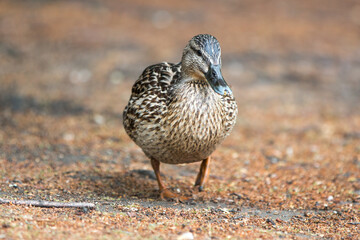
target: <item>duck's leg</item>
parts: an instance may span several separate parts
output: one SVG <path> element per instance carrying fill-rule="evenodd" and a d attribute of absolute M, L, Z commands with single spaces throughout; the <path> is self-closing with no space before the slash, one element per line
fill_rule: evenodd
<path fill-rule="evenodd" d="M 160 163 L 159 161 L 155 159 L 151 159 L 151 164 L 153 168 L 155 174 L 159 187 L 160 195 L 161 199 L 174 199 L 182 201 L 187 200 L 187 198 L 185 197 L 183 197 L 170 191 L 170 190 L 166 188 L 161 178 L 160 171 Z"/>
<path fill-rule="evenodd" d="M 209 174 L 210 156 L 209 157 L 202 161 L 199 172 L 196 179 L 195 184 L 195 186 L 198 186 L 199 191 L 203 191 L 204 184 Z"/>

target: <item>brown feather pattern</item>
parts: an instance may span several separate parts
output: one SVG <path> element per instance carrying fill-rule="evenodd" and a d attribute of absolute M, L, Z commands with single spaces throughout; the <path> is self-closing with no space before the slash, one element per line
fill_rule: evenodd
<path fill-rule="evenodd" d="M 237 108 L 235 100 L 232 94 L 221 95 L 216 93 L 205 79 L 193 79 L 183 74 L 182 63 L 174 64 L 165 62 L 147 67 L 137 81 L 133 85 L 131 97 L 124 111 L 123 118 L 124 128 L 132 140 L 139 146 L 148 157 L 164 163 L 175 164 L 196 162 L 206 159 L 229 134 L 236 122 Z"/>

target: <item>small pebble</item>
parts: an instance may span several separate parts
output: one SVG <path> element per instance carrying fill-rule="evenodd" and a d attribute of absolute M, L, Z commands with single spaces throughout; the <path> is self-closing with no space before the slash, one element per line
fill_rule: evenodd
<path fill-rule="evenodd" d="M 186 232 L 184 233 L 180 235 L 179 235 L 177 239 L 180 240 L 190 240 L 194 239 L 194 235 L 190 232 Z"/>
<path fill-rule="evenodd" d="M 120 84 L 124 79 L 124 75 L 121 71 L 117 70 L 116 70 L 112 72 L 110 76 L 110 82 L 115 85 Z"/>
<path fill-rule="evenodd" d="M 312 215 L 310 213 L 306 212 L 304 214 L 305 217 L 310 217 Z"/>
<path fill-rule="evenodd" d="M 92 73 L 87 69 L 75 69 L 77 70 L 72 70 L 69 75 L 70 82 L 74 84 L 79 84 L 84 83 L 89 81 L 92 75 Z"/>
<path fill-rule="evenodd" d="M 18 185 L 16 184 L 9 184 L 9 187 L 12 188 L 18 188 Z"/>
<path fill-rule="evenodd" d="M 105 123 L 105 119 L 102 115 L 98 114 L 94 115 L 94 119 L 93 117 L 95 123 L 99 125 L 103 125 Z"/>
<path fill-rule="evenodd" d="M 64 140 L 69 142 L 74 140 L 75 136 L 73 133 L 65 133 L 63 136 L 63 138 Z"/>
<path fill-rule="evenodd" d="M 271 223 L 272 225 L 276 225 L 276 224 L 272 219 L 268 218 L 266 220 L 267 223 Z"/>

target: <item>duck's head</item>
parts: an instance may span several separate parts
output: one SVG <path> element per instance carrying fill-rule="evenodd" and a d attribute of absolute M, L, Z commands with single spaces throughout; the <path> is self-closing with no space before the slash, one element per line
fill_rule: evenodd
<path fill-rule="evenodd" d="M 230 88 L 224 79 L 221 72 L 221 51 L 219 43 L 215 37 L 211 35 L 207 34 L 201 34 L 193 37 L 189 42 L 185 48 L 183 53 L 181 65 L 182 65 L 182 70 L 186 77 L 193 79 L 197 79 L 207 81 L 212 88 L 215 92 L 221 95 L 231 94 L 232 93 Z"/>

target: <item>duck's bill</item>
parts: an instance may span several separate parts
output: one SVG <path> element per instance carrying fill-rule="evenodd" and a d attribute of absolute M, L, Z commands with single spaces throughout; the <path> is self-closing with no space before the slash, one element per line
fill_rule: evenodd
<path fill-rule="evenodd" d="M 210 65 L 209 69 L 206 75 L 206 78 L 213 90 L 217 93 L 221 95 L 230 95 L 233 93 L 232 92 L 230 88 L 224 79 L 221 72 L 221 66 L 219 65 Z"/>

